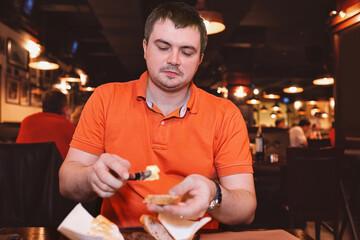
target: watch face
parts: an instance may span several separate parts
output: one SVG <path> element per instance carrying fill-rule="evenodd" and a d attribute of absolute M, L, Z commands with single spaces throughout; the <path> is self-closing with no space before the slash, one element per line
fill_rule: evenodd
<path fill-rule="evenodd" d="M 212 211 L 214 209 L 220 206 L 219 205 L 219 204 L 217 199 L 215 199 L 211 201 L 209 207 Z"/>

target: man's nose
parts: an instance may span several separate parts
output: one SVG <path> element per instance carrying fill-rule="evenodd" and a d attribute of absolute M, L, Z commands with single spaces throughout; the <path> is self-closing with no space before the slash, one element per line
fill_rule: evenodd
<path fill-rule="evenodd" d="M 176 66 L 178 66 L 180 62 L 179 58 L 179 54 L 178 51 L 174 50 L 172 50 L 169 54 L 168 58 L 167 60 L 169 64 Z"/>

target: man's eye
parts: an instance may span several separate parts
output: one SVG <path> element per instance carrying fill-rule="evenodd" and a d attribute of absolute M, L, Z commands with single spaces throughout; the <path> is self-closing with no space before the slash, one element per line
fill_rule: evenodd
<path fill-rule="evenodd" d="M 191 56 L 193 53 L 194 52 L 188 51 L 182 51 L 182 53 L 186 56 Z"/>
<path fill-rule="evenodd" d="M 158 47 L 161 51 L 165 51 L 169 49 L 170 48 L 164 47 Z"/>

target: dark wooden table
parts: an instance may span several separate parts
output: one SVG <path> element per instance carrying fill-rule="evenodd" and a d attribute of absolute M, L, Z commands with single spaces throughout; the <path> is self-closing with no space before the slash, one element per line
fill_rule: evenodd
<path fill-rule="evenodd" d="M 36 227 L 22 227 L 18 228 L 0 228 L 0 240 L 15 240 L 19 239 L 24 240 L 68 240 L 65 236 L 58 232 L 56 228 Z M 302 240 L 314 240 L 306 234 L 303 230 L 297 229 L 290 230 L 285 230 Z M 141 232 L 145 231 L 141 228 L 136 228 L 132 229 L 121 229 L 121 233 Z M 199 233 L 201 238 L 201 234 L 218 233 L 220 230 L 200 230 Z M 258 231 L 264 229 L 259 229 L 257 230 L 250 230 L 253 231 Z"/>

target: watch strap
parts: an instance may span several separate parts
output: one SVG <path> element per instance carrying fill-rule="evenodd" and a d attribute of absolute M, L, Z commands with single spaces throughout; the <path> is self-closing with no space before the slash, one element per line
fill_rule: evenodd
<path fill-rule="evenodd" d="M 217 182 L 213 181 L 216 187 L 216 193 L 214 199 L 210 202 L 209 209 L 210 210 L 212 210 L 219 207 L 222 201 L 222 195 L 221 188 L 219 184 Z"/>

